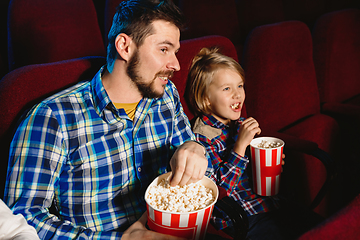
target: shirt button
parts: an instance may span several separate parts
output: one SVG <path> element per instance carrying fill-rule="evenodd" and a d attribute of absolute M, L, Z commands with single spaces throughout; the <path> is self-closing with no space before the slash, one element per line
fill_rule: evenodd
<path fill-rule="evenodd" d="M 141 172 L 142 168 L 141 170 L 141 167 L 138 167 L 137 171 L 138 169 L 138 172 Z"/>

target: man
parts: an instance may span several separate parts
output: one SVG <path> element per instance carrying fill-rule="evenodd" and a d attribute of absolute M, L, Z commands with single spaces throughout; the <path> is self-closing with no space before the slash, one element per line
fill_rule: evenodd
<path fill-rule="evenodd" d="M 179 49 L 180 29 L 184 18 L 171 0 L 130 0 L 120 4 L 114 17 L 114 22 L 109 34 L 107 65 L 101 69 L 91 81 L 80 83 L 45 100 L 33 108 L 20 125 L 11 144 L 9 167 L 5 196 L 8 205 L 17 213 L 23 214 L 29 223 L 35 227 L 41 239 L 114 239 L 122 237 L 126 239 L 179 239 L 147 230 L 146 223 L 144 192 L 153 179 L 168 169 L 173 170 L 171 185 L 182 185 L 197 181 L 203 177 L 208 165 L 203 146 L 196 142 L 188 121 L 181 106 L 178 93 L 173 83 L 167 79 L 180 68 L 176 55 Z M 51 204 L 58 210 L 59 216 L 52 215 L 49 211 Z"/>

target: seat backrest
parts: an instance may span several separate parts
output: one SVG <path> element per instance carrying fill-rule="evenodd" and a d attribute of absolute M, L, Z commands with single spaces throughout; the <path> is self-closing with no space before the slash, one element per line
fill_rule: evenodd
<path fill-rule="evenodd" d="M 8 44 L 9 66 L 10 70 L 30 64 L 46 63 L 88 56 L 105 56 L 105 49 L 94 3 L 90 0 L 79 0 L 75 1 L 71 0 L 34 0 L 30 1 L 24 0 L 13 0 L 9 3 L 8 18 Z"/>
<path fill-rule="evenodd" d="M 360 9 L 346 9 L 322 15 L 318 18 L 313 30 L 314 63 L 316 70 L 321 102 L 342 102 L 360 94 Z"/>
<path fill-rule="evenodd" d="M 317 86 L 315 70 L 312 58 L 312 41 L 310 31 L 306 25 L 299 21 L 288 21 L 256 27 L 249 35 L 244 47 L 243 64 L 247 78 L 245 82 L 247 114 L 257 119 L 261 126 L 262 130 L 269 130 L 278 131 L 297 121 L 320 111 L 319 95 Z"/>
<path fill-rule="evenodd" d="M 35 104 L 50 95 L 81 80 L 91 79 L 105 62 L 105 57 L 88 57 L 52 63 L 31 65 L 22 67 L 14 70 L 7 74 L 0 82 L 0 142 L 2 143 L 0 147 L 1 152 L 0 161 L 1 166 L 0 169 L 0 197 L 3 196 L 8 159 L 8 153 L 13 134 L 17 126 L 18 121 L 23 114 Z"/>
<path fill-rule="evenodd" d="M 184 110 L 189 119 L 193 118 L 193 115 L 190 111 L 184 95 L 186 88 L 186 83 L 187 77 L 191 63 L 193 58 L 202 48 L 206 47 L 210 48 L 215 46 L 219 48 L 222 53 L 238 61 L 237 53 L 235 48 L 232 42 L 226 37 L 213 35 L 209 36 L 180 41 L 181 46 L 180 50 L 177 55 L 181 68 L 179 72 L 175 72 L 172 80 L 175 84 L 179 92 Z M 242 115 L 246 114 L 244 107 Z"/>

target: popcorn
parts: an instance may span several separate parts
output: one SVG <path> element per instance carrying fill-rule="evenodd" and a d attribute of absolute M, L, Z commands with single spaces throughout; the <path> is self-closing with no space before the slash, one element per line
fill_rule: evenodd
<path fill-rule="evenodd" d="M 156 186 L 150 186 L 147 194 L 146 199 L 151 206 L 156 209 L 171 212 L 191 212 L 199 210 L 204 208 L 208 206 L 214 202 L 215 198 L 212 190 L 206 187 L 199 183 L 193 183 L 183 186 L 179 186 L 171 187 L 168 180 L 164 179 Z"/>
<path fill-rule="evenodd" d="M 276 141 L 271 142 L 265 141 L 267 140 L 262 140 L 257 146 L 257 147 L 262 148 L 276 148 L 281 146 L 281 143 L 279 142 L 274 142 Z"/>

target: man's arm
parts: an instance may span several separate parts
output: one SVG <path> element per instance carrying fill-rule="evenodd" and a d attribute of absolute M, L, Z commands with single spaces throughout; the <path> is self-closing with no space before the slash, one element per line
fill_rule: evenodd
<path fill-rule="evenodd" d="M 59 236 L 70 239 L 87 239 L 94 234 L 92 231 L 81 226 L 77 226 L 68 221 L 64 221 L 49 213 L 49 209 L 52 203 L 62 166 L 65 157 L 62 149 L 63 145 L 63 137 L 57 120 L 53 115 L 51 110 L 46 106 L 38 105 L 32 112 L 20 125 L 16 132 L 10 148 L 10 156 L 6 187 L 5 192 L 5 200 L 14 213 L 21 213 L 29 223 L 36 228 L 41 239 L 46 239 L 55 238 Z"/>
<path fill-rule="evenodd" d="M 183 110 L 178 91 L 173 83 L 169 81 L 170 88 L 168 93 L 169 97 L 173 99 L 175 114 L 173 118 L 173 125 L 174 127 L 172 137 L 172 145 L 177 148 L 170 161 L 170 165 L 172 172 L 171 186 L 179 185 L 185 185 L 202 179 L 207 169 L 208 165 L 205 148 L 199 143 L 195 141 L 194 133 L 192 132 L 189 120 Z"/>

